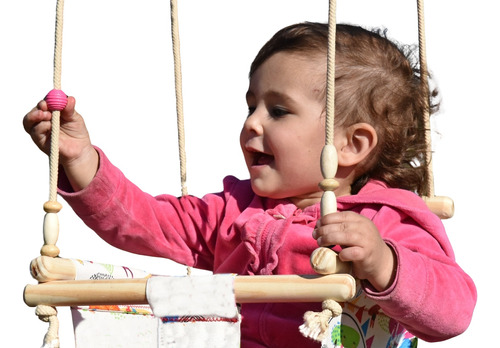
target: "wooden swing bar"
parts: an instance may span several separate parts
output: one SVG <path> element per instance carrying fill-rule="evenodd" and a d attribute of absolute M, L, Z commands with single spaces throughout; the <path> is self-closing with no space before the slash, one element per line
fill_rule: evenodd
<path fill-rule="evenodd" d="M 323 276 L 307 275 L 239 276 L 234 277 L 234 287 L 235 299 L 237 303 L 303 302 L 321 302 L 327 299 L 334 299 L 341 302 L 348 301 L 354 297 L 356 288 L 354 278 L 346 274 Z M 147 279 L 136 279 L 86 280 L 74 280 L 54 281 L 32 285 L 27 285 L 24 290 L 24 301 L 28 306 L 33 307 L 40 305 L 59 306 L 121 305 L 128 304 L 148 304 L 146 295 Z"/>
<path fill-rule="evenodd" d="M 77 271 L 73 261 L 70 259 L 41 256 L 33 260 L 30 265 L 32 276 L 40 283 L 36 285 L 27 285 L 24 290 L 24 301 L 29 306 L 45 305 L 56 306 L 118 305 L 131 304 L 147 304 L 146 290 L 148 278 L 95 280 L 77 280 Z M 354 278 L 348 274 L 333 274 L 325 276 L 315 275 L 270 275 L 234 276 L 234 290 L 236 303 L 289 302 L 320 302 L 329 298 L 344 302 L 353 298 L 356 290 L 356 284 Z M 336 266 L 342 266 L 341 262 Z"/>

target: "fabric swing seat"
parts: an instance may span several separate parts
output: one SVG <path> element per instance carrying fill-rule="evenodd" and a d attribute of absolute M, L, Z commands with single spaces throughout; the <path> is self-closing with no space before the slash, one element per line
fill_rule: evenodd
<path fill-rule="evenodd" d="M 71 306 L 76 347 L 191 347 L 195 346 L 218 347 L 240 347 L 240 317 L 236 303 L 255 302 L 320 302 L 328 298 L 346 302 L 354 296 L 356 289 L 355 279 L 347 274 L 336 274 L 324 276 L 258 276 L 212 275 L 180 277 L 176 276 L 155 276 L 144 271 L 131 268 L 78 260 L 40 256 L 31 262 L 31 275 L 41 283 L 26 286 L 24 295 L 26 303 L 31 306 L 40 305 Z"/>
<path fill-rule="evenodd" d="M 240 341 L 239 326 L 240 322 L 231 285 L 233 275 L 216 277 L 212 276 L 194 277 L 159 277 L 155 284 L 148 284 L 148 300 L 154 303 L 155 310 L 148 304 L 119 304 L 75 306 L 71 307 L 76 347 L 188 347 L 202 346 L 217 347 L 238 347 Z M 67 281 L 104 281 L 114 279 L 150 279 L 152 274 L 132 268 L 72 259 L 37 258 L 32 263 L 32 272 L 35 277 L 41 279 L 61 278 Z M 217 302 L 212 301 L 215 294 Z"/>

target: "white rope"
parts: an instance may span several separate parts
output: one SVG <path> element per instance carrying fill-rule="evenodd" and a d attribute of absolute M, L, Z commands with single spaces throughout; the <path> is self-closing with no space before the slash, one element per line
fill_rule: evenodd
<path fill-rule="evenodd" d="M 44 244 L 41 250 L 42 255 L 54 257 L 58 256 L 59 250 L 56 245 L 59 231 L 59 224 L 57 214 L 61 210 L 61 205 L 57 201 L 57 190 L 59 158 L 60 110 L 55 110 L 51 109 L 52 113 L 51 126 L 51 139 L 49 159 L 49 201 L 44 204 L 45 213 L 43 230 L 44 238 Z M 62 51 L 63 18 L 64 0 L 57 0 L 56 11 L 55 34 L 53 77 L 53 91 L 61 91 Z M 36 307 L 36 313 L 41 320 L 49 323 L 48 330 L 44 338 L 43 348 L 59 348 L 59 339 L 58 335 L 59 327 L 59 323 L 57 317 L 57 311 L 55 307 L 40 305 Z M 48 102 L 49 105 L 53 104 Z"/>
<path fill-rule="evenodd" d="M 182 81 L 181 58 L 178 19 L 178 13 L 177 0 L 171 0 L 171 22 L 172 42 L 174 63 L 175 86 L 177 121 L 179 157 L 180 165 L 181 193 L 184 196 L 188 194 L 186 183 L 187 179 L 185 140 L 184 117 L 183 108 Z"/>
<path fill-rule="evenodd" d="M 186 161 L 185 138 L 184 113 L 183 108 L 182 79 L 180 43 L 178 20 L 178 13 L 177 0 L 171 0 L 171 27 L 172 43 L 174 62 L 175 93 L 176 97 L 177 131 L 178 129 L 178 145 L 181 188 L 181 192 L 182 196 L 188 196 L 187 183 L 187 168 Z M 192 272 L 192 268 L 187 265 L 187 275 L 190 276 Z"/>
<path fill-rule="evenodd" d="M 433 176 L 432 153 L 431 135 L 430 114 L 429 87 L 429 78 L 427 64 L 426 49 L 425 32 L 424 9 L 424 0 L 417 0 L 418 24 L 419 57 L 420 71 L 421 84 L 426 93 L 426 98 L 427 104 L 425 108 L 424 117 L 426 152 L 425 162 L 426 166 L 426 179 L 424 196 L 429 197 L 434 197 L 434 180 Z"/>
<path fill-rule="evenodd" d="M 336 42 L 335 43 L 336 35 L 336 0 L 330 0 L 329 4 L 328 33 L 328 42 L 327 65 L 327 77 L 326 110 L 325 130 L 326 134 L 325 145 L 333 145 L 334 141 L 334 127 L 335 105 L 335 64 Z"/>
<path fill-rule="evenodd" d="M 57 316 L 57 311 L 55 307 L 42 305 L 38 305 L 36 308 L 36 314 L 39 318 L 41 320 L 49 323 L 49 327 L 44 337 L 44 340 L 42 348 L 60 348 L 59 336 L 58 338 L 59 322 Z"/>
<path fill-rule="evenodd" d="M 57 186 L 58 176 L 59 154 L 59 142 L 60 120 L 60 111 L 52 111 L 51 149 L 49 157 L 50 169 L 50 182 L 49 201 L 53 202 L 57 201 Z M 57 0 L 56 13 L 55 36 L 54 59 L 53 82 L 53 86 L 55 90 L 61 90 L 62 51 L 63 21 L 64 0 Z"/>
<path fill-rule="evenodd" d="M 335 78 L 336 26 L 336 0 L 329 0 L 328 34 L 327 75 L 326 111 L 325 124 L 325 144 L 321 156 L 321 170 L 324 178 L 319 185 L 324 192 L 321 199 L 321 217 L 337 211 L 337 203 L 334 191 L 338 186 L 338 182 L 335 179 L 338 164 L 337 153 L 334 143 L 334 124 L 335 110 L 334 106 L 335 94 Z M 300 326 L 300 332 L 305 336 L 321 342 L 328 330 L 328 322 L 333 317 L 342 314 L 342 307 L 335 300 L 327 300 L 323 302 L 323 311 L 318 313 L 309 311 L 304 314 L 304 324 Z M 324 257 L 336 259 L 337 256 L 335 252 L 329 248 L 320 248 L 315 250 L 311 256 L 311 263 L 318 273 L 323 273 L 319 266 L 321 262 L 316 263 L 315 261 L 320 260 Z"/>

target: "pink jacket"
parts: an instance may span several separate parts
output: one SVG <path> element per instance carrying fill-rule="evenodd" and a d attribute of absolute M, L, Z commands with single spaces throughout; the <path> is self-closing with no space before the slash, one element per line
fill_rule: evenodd
<path fill-rule="evenodd" d="M 199 198 L 190 196 L 179 198 L 170 195 L 150 196 L 131 183 L 100 151 L 100 169 L 91 184 L 84 190 L 74 193 L 62 175 L 60 182 L 60 193 L 87 225 L 111 245 L 135 253 L 168 258 L 180 263 L 219 273 L 256 274 L 314 274 L 309 261 L 310 253 L 318 246 L 310 234 L 320 215 L 318 204 L 301 210 L 287 200 L 274 200 L 257 196 L 252 192 L 249 182 L 230 177 L 224 178 L 224 191 Z M 380 294 L 362 281 L 362 288 L 367 298 L 377 304 L 383 312 L 404 326 L 408 331 L 425 340 L 434 341 L 444 340 L 462 333 L 469 326 L 477 295 L 473 280 L 455 263 L 453 251 L 440 220 L 428 210 L 424 202 L 416 195 L 408 191 L 388 188 L 383 182 L 371 181 L 357 195 L 338 197 L 338 209 L 355 211 L 371 219 L 378 228 L 383 238 L 395 250 L 398 265 L 396 279 L 390 288 Z M 319 310 L 320 304 L 245 304 L 242 308 L 242 347 L 317 347 L 317 343 L 302 337 L 297 328 L 302 322 L 303 313 L 308 310 Z"/>

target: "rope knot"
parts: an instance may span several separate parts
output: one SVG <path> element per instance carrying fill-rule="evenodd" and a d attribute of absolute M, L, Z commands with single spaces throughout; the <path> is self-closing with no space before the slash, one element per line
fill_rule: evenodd
<path fill-rule="evenodd" d="M 304 314 L 304 324 L 299 327 L 300 332 L 306 337 L 311 338 L 317 341 L 321 342 L 325 337 L 327 333 L 328 329 L 328 325 L 331 318 L 338 316 L 342 313 L 342 308 L 339 303 L 332 299 L 328 299 L 322 302 L 322 312 L 317 312 L 309 311 Z"/>
<path fill-rule="evenodd" d="M 35 312 L 38 317 L 43 321 L 47 322 L 49 321 L 51 316 L 56 316 L 57 314 L 57 309 L 54 307 L 43 305 L 38 305 L 36 308 Z"/>
<path fill-rule="evenodd" d="M 59 327 L 59 323 L 57 317 L 57 309 L 54 307 L 43 305 L 37 305 L 35 312 L 39 319 L 50 324 L 46 334 L 44 338 L 44 343 L 42 348 L 60 348 L 58 333 Z"/>

